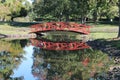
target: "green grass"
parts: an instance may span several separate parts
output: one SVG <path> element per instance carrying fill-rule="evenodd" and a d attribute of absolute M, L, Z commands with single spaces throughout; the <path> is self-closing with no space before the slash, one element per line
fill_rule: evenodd
<path fill-rule="evenodd" d="M 96 24 L 90 23 L 92 24 L 87 24 L 91 26 L 90 30 L 90 34 L 89 37 L 93 39 L 103 39 L 116 38 L 118 34 L 118 30 L 119 28 L 117 24 L 116 25 L 106 24 Z"/>
<path fill-rule="evenodd" d="M 23 27 L 17 27 L 11 26 L 7 23 L 3 24 L 0 24 L 0 33 L 3 34 L 7 35 L 10 34 L 28 34 L 29 32 L 29 28 Z"/>
<path fill-rule="evenodd" d="M 113 33 L 117 33 L 119 28 L 118 25 L 114 25 L 104 24 L 87 24 L 91 26 L 90 31 L 91 33 L 98 32 L 96 33 L 101 32 L 99 33 L 106 32 Z"/>
<path fill-rule="evenodd" d="M 117 33 L 90 33 L 89 37 L 92 39 L 103 39 L 116 38 L 117 37 Z"/>

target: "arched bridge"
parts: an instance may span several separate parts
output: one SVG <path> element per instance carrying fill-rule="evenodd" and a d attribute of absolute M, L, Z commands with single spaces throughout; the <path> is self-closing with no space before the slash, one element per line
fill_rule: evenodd
<path fill-rule="evenodd" d="M 90 46 L 89 46 L 84 42 L 47 42 L 43 40 L 41 40 L 31 39 L 32 45 L 37 46 L 35 47 L 39 47 L 43 49 L 50 50 L 78 50 L 88 48 L 90 48 Z"/>
<path fill-rule="evenodd" d="M 45 22 L 47 23 L 43 23 L 32 25 L 31 28 L 31 32 L 35 32 L 33 33 L 38 32 L 43 32 L 56 30 L 57 31 L 71 31 L 80 33 L 85 34 L 89 34 L 90 30 L 89 31 L 90 26 L 85 25 L 81 24 L 79 24 L 72 22 Z"/>

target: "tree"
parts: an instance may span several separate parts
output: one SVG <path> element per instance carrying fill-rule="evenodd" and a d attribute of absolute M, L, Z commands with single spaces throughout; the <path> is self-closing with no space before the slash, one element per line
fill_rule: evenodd
<path fill-rule="evenodd" d="M 93 18 L 94 22 L 98 21 L 98 18 L 101 18 L 102 14 L 105 14 L 107 6 L 109 5 L 107 5 L 108 1 L 106 0 L 93 0 L 93 6 L 94 4 L 93 9 Z"/>
<path fill-rule="evenodd" d="M 70 0 L 40 0 L 42 1 L 37 2 L 39 1 L 34 2 L 33 10 L 36 14 L 37 12 L 38 18 L 39 16 L 43 16 L 47 15 L 47 16 L 49 15 L 53 17 L 55 17 L 61 21 L 62 18 L 66 20 L 64 21 L 68 21 L 71 15 L 76 14 L 81 16 L 78 17 L 86 17 L 87 13 L 89 13 L 89 9 L 88 2 L 90 0 L 85 1 L 81 1 L 77 0 L 76 1 Z"/>
<path fill-rule="evenodd" d="M 88 18 L 91 14 L 93 6 L 92 8 L 93 4 L 94 3 L 90 0 L 77 0 L 71 3 L 74 3 L 72 8 L 75 10 L 71 12 L 74 12 L 72 13 L 78 16 L 79 19 L 80 17 L 81 23 L 85 23 L 86 22 L 86 18 Z"/>
<path fill-rule="evenodd" d="M 118 0 L 118 4 L 119 12 L 119 27 L 118 38 L 120 38 L 120 0 Z"/>
<path fill-rule="evenodd" d="M 69 0 L 64 1 L 62 0 L 40 0 L 42 1 L 37 2 L 39 1 L 35 2 L 34 2 L 33 6 L 34 4 L 33 9 L 34 13 L 36 13 L 38 17 L 44 16 L 47 17 L 45 16 L 49 17 L 50 16 L 55 17 L 59 19 L 61 19 L 61 17 L 65 14 L 63 13 L 67 12 L 63 9 L 66 8 L 65 5 L 68 6 L 66 4 L 68 3 L 65 3 Z M 62 11 L 64 10 L 64 12 Z"/>
<path fill-rule="evenodd" d="M 117 0 L 112 1 L 114 0 L 90 0 L 91 6 L 91 10 L 90 8 L 91 11 L 89 12 L 92 12 L 93 16 L 94 23 L 95 22 L 102 19 L 102 17 L 109 19 L 112 19 L 116 16 L 118 16 L 118 9 L 116 4 Z"/>
<path fill-rule="evenodd" d="M 27 12 L 27 11 L 24 6 L 23 3 L 24 0 L 18 0 L 20 1 L 16 0 L 11 0 L 8 2 L 6 3 L 9 4 L 11 12 L 10 17 L 11 15 L 11 20 L 12 22 L 14 18 L 17 17 L 26 16 Z M 14 9 L 14 7 L 15 7 L 15 8 Z M 23 11 L 23 12 L 22 13 L 22 11 Z"/>
<path fill-rule="evenodd" d="M 3 2 L 0 2 L 0 21 L 4 21 L 6 17 L 10 14 L 11 14 L 10 9 L 9 7 L 3 4 Z"/>
<path fill-rule="evenodd" d="M 70 18 L 73 19 L 81 20 L 81 23 L 85 23 L 87 18 L 89 19 L 93 19 L 95 22 L 99 20 L 100 19 L 104 18 L 108 19 L 112 19 L 117 16 L 118 16 L 118 8 L 116 4 L 117 2 L 117 0 L 38 0 L 40 1 L 36 0 L 35 0 L 33 4 L 33 12 L 37 14 L 37 17 L 52 18 L 54 18 L 60 21 L 62 20 L 63 21 L 69 21 Z"/>
<path fill-rule="evenodd" d="M 0 7 L 1 11 L 0 12 L 1 16 L 0 16 L 4 21 L 4 17 L 5 19 L 7 15 L 8 16 L 11 17 L 11 21 L 14 21 L 12 20 L 16 17 L 26 16 L 29 8 L 28 4 L 29 5 L 27 1 L 25 0 L 1 0 L 0 3 Z"/>

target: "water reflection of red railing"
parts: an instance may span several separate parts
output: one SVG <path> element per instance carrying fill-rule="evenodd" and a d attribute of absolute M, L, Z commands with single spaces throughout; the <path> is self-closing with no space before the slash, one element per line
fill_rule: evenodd
<path fill-rule="evenodd" d="M 43 32 L 56 30 L 57 31 L 71 31 L 85 34 L 89 34 L 90 30 L 89 31 L 90 26 L 85 25 L 81 24 L 78 24 L 73 22 L 69 23 L 71 22 L 46 22 L 48 23 L 44 23 L 36 24 L 31 26 L 31 32 Z"/>
<path fill-rule="evenodd" d="M 48 42 L 43 40 L 31 39 L 32 45 L 37 46 L 35 47 L 39 47 L 43 49 L 50 50 L 77 50 L 89 48 L 91 47 L 89 46 L 84 42 L 50 42 L 52 41 Z"/>

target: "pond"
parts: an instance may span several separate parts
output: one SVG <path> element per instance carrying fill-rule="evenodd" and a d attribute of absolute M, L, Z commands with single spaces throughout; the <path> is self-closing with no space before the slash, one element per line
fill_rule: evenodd
<path fill-rule="evenodd" d="M 43 48 L 34 44 L 35 41 L 30 41 L 34 39 L 13 40 L 9 40 L 1 39 L 0 42 L 0 80 L 96 80 L 120 80 L 117 76 L 120 76 L 120 73 L 119 75 L 115 75 L 115 77 L 111 77 L 114 76 L 111 74 L 113 74 L 110 70 L 111 66 L 114 65 L 114 62 L 112 58 L 111 58 L 106 54 L 99 50 L 94 50 L 91 48 L 80 49 L 74 50 L 59 50 L 61 49 L 55 50 L 48 50 L 47 48 Z M 62 42 L 63 40 L 60 36 L 59 38 L 61 39 L 55 39 L 53 38 L 57 36 L 53 36 L 48 39 L 54 39 L 55 42 L 59 40 L 59 42 Z M 40 41 L 42 39 L 43 41 L 46 40 L 42 37 L 41 39 L 40 37 L 34 40 Z M 65 41 L 70 40 L 65 35 Z M 70 35 L 69 38 L 73 39 Z"/>

